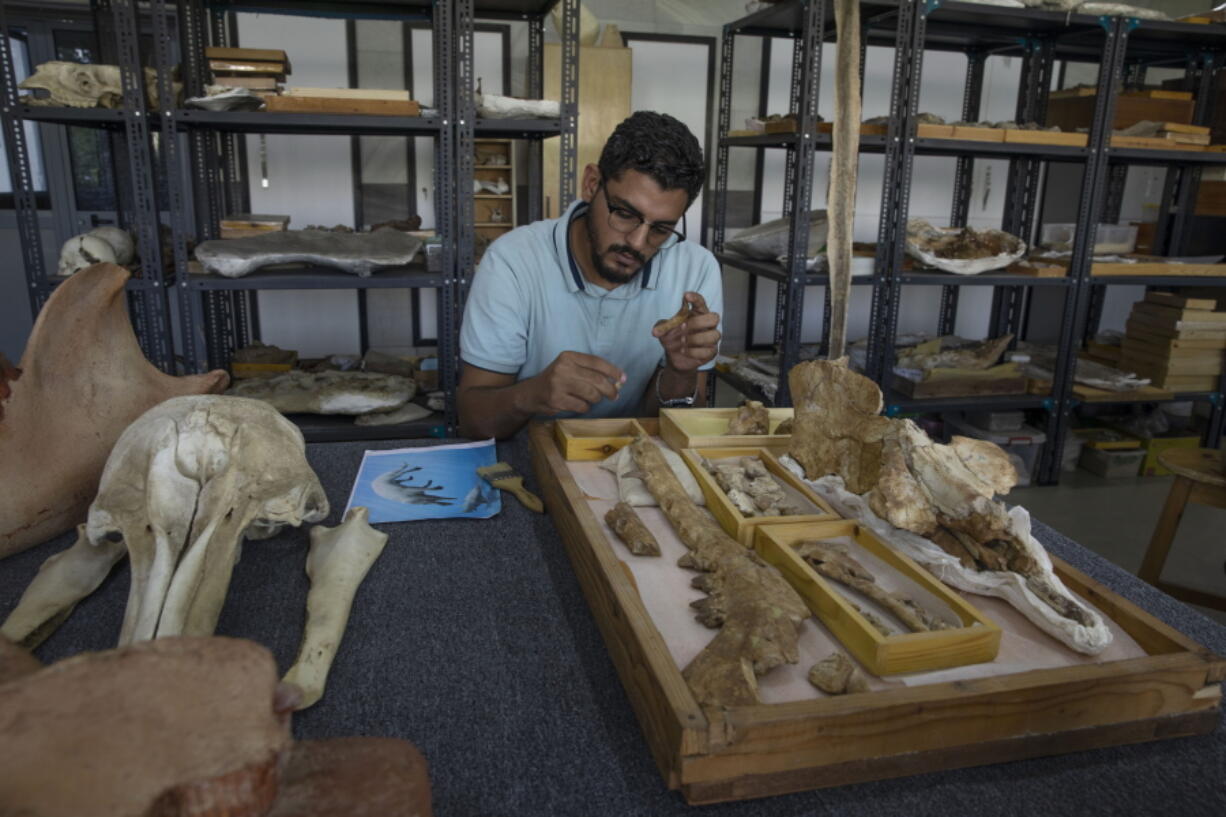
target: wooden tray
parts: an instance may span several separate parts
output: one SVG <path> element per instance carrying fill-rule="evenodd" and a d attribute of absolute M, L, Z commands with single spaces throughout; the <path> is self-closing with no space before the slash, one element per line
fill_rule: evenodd
<path fill-rule="evenodd" d="M 603 460 L 647 433 L 636 419 L 604 419 L 573 420 L 567 419 L 559 420 L 554 423 L 555 433 L 565 459 L 576 461 L 594 461 Z"/>
<path fill-rule="evenodd" d="M 755 533 L 754 547 L 764 560 L 778 568 L 807 603 L 810 609 L 867 670 L 878 676 L 940 669 L 991 661 L 997 656 L 1002 632 L 998 626 L 912 560 L 884 545 L 872 532 L 850 519 L 817 523 L 787 523 L 758 527 Z M 848 600 L 796 553 L 795 544 L 804 541 L 836 538 L 847 537 L 944 602 L 962 621 L 962 628 L 885 636 L 875 629 Z"/>
<path fill-rule="evenodd" d="M 753 447 L 731 448 L 681 449 L 681 455 L 695 476 L 706 500 L 708 509 L 727 533 L 747 547 L 753 547 L 755 529 L 787 522 L 822 522 L 839 519 L 838 514 L 808 486 L 782 465 L 769 449 Z M 757 455 L 769 472 L 819 509 L 816 513 L 792 516 L 758 517 L 746 517 L 732 503 L 711 474 L 702 466 L 698 458 L 719 459 Z"/>
<path fill-rule="evenodd" d="M 790 435 L 726 435 L 728 425 L 736 415 L 738 409 L 728 408 L 692 408 L 688 409 L 663 409 L 660 413 L 660 434 L 674 449 L 723 447 L 763 447 L 775 449 L 785 449 L 790 441 Z M 782 421 L 793 418 L 793 408 L 768 408 L 770 418 L 769 430 L 773 431 Z"/>
<path fill-rule="evenodd" d="M 1066 586 L 1116 622 L 1148 653 L 1145 657 L 890 690 L 800 702 L 703 710 L 696 702 L 628 575 L 560 453 L 551 423 L 534 423 L 528 430 L 538 484 L 663 779 L 692 803 L 721 802 L 1145 741 L 1210 733 L 1220 721 L 1221 680 L 1226 676 L 1226 662 L 1053 555 L 1055 570 Z"/>
<path fill-rule="evenodd" d="M 953 139 L 963 140 L 995 142 L 1003 142 L 1005 138 L 1005 129 L 980 127 L 953 125 Z"/>

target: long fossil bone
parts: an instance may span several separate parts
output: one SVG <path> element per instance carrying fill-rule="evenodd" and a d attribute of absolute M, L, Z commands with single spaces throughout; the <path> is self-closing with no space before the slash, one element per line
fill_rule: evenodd
<path fill-rule="evenodd" d="M 47 559 L 17 605 L 0 627 L 1 635 L 31 650 L 48 637 L 71 613 L 77 603 L 95 591 L 114 567 L 127 553 L 122 541 L 103 540 L 96 545 L 90 543 L 83 524 L 77 527 L 77 540 L 71 547 Z"/>
<path fill-rule="evenodd" d="M 702 706 L 731 706 L 758 703 L 756 677 L 784 663 L 798 662 L 798 628 L 810 614 L 805 604 L 780 574 L 724 532 L 712 517 L 692 501 L 673 474 L 657 446 L 645 437 L 631 444 L 631 452 L 647 486 L 689 550 L 678 564 L 708 573 L 695 581 L 710 596 L 695 605 L 701 623 L 721 630 L 682 672 L 697 700 Z"/>
<path fill-rule="evenodd" d="M 110 538 L 123 539 L 131 560 L 131 587 L 119 644 L 169 635 L 208 635 L 214 631 L 243 537 L 266 537 L 282 525 L 321 520 L 328 513 L 327 497 L 305 458 L 305 444 L 298 428 L 261 401 L 219 396 L 176 397 L 146 412 L 122 434 L 106 464 L 97 498 L 90 508 L 86 534 L 95 546 Z"/>
<path fill-rule="evenodd" d="M 850 295 L 852 250 L 861 117 L 860 76 L 860 19 L 859 0 L 835 0 L 835 15 L 837 35 L 835 87 L 836 109 L 833 133 L 831 182 L 828 199 L 829 229 L 827 241 L 831 314 L 831 324 L 829 328 L 829 357 L 835 360 L 844 354 L 846 339 L 846 322 Z"/>
<path fill-rule="evenodd" d="M 307 601 L 306 624 L 297 660 L 282 680 L 302 688 L 303 696 L 296 709 L 305 709 L 319 700 L 323 695 L 329 670 L 344 634 L 353 600 L 358 588 L 388 542 L 388 535 L 373 528 L 368 524 L 369 510 L 358 506 L 350 509 L 341 525 L 331 528 L 319 525 L 310 530 L 311 545 L 305 568 L 312 582 Z"/>
<path fill-rule="evenodd" d="M 40 543 L 83 522 L 110 450 L 123 431 L 146 410 L 173 396 L 223 391 L 229 375 L 219 370 L 202 375 L 175 378 L 156 369 L 145 357 L 129 323 L 124 286 L 130 273 L 119 266 L 104 264 L 85 269 L 58 286 L 38 316 L 19 366 L 22 375 L 10 383 L 11 395 L 4 400 L 5 387 L 0 387 L 0 508 L 0 558 Z"/>

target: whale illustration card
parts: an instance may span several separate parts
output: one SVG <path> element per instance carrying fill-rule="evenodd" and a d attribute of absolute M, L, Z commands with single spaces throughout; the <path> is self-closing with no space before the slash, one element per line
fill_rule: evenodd
<path fill-rule="evenodd" d="M 497 463 L 495 444 L 492 439 L 486 441 L 448 445 L 415 447 L 365 452 L 346 509 L 356 506 L 367 506 L 371 524 L 445 518 L 490 518 L 502 510 L 500 493 L 477 474 L 477 468 Z"/>

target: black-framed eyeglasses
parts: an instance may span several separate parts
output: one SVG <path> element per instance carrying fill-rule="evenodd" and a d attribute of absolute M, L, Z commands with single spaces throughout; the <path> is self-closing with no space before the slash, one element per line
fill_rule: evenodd
<path fill-rule="evenodd" d="M 665 224 L 654 222 L 647 222 L 640 213 L 626 207 L 612 204 L 603 179 L 597 187 L 604 192 L 609 213 L 608 222 L 611 228 L 624 235 L 636 231 L 642 224 L 647 224 L 647 243 L 657 249 L 663 249 L 674 245 L 686 237 L 686 226 L 684 212 L 682 216 L 682 228 L 680 232 Z"/>

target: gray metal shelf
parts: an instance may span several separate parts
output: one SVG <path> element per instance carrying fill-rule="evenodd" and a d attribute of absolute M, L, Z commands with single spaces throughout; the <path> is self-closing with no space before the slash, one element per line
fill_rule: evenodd
<path fill-rule="evenodd" d="M 173 113 L 178 125 L 186 129 L 198 128 L 232 133 L 365 135 L 434 136 L 440 132 L 441 122 L 435 117 L 412 117 L 353 114 L 285 113 L 260 111 L 246 112 L 223 112 L 183 109 Z"/>
<path fill-rule="evenodd" d="M 1026 394 L 1010 395 L 990 395 L 967 397 L 923 398 L 911 398 L 891 387 L 885 390 L 885 406 L 883 411 L 888 417 L 904 413 L 918 413 L 975 410 L 982 411 L 1032 409 L 1049 409 L 1053 406 L 1051 396 Z"/>
<path fill-rule="evenodd" d="M 305 266 L 288 269 L 262 269 L 241 277 L 233 278 L 210 274 L 189 274 L 185 287 L 194 290 L 264 290 L 287 289 L 305 290 L 334 289 L 342 290 L 392 288 L 439 288 L 446 284 L 447 278 L 440 272 L 429 272 L 422 263 L 380 270 L 367 277 L 362 277 L 336 269 L 314 266 Z"/>
<path fill-rule="evenodd" d="M 1135 285 L 1166 287 L 1226 287 L 1226 276 L 1188 276 L 1184 277 L 1166 276 L 1092 276 L 1088 282 L 1092 285 Z"/>
<path fill-rule="evenodd" d="M 474 128 L 475 137 L 530 139 L 541 139 L 559 135 L 562 130 L 562 122 L 558 119 L 491 119 L 477 118 Z"/>
<path fill-rule="evenodd" d="M 16 112 L 18 117 L 27 121 L 78 126 L 108 127 L 117 129 L 124 126 L 124 113 L 123 109 L 81 108 L 45 106 L 17 105 Z"/>

